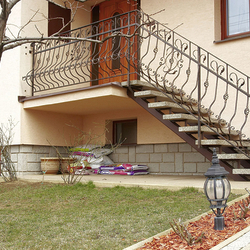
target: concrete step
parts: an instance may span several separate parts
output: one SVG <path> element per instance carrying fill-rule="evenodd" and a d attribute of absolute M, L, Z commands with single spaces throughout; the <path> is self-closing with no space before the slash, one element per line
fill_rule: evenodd
<path fill-rule="evenodd" d="M 172 96 L 172 94 L 165 94 L 159 91 L 153 90 L 147 90 L 143 91 L 140 91 L 134 92 L 134 96 L 136 97 L 145 98 L 152 98 L 157 97 L 157 100 L 160 101 L 174 101 L 170 98 L 174 98 Z M 182 103 L 188 103 L 193 105 L 197 104 L 197 101 L 193 99 L 190 99 L 184 96 L 183 97 L 179 96 L 175 96 L 176 101 L 178 101 Z"/>
<path fill-rule="evenodd" d="M 148 108 L 161 109 L 172 109 L 173 112 L 184 112 L 184 110 L 181 106 L 174 102 L 168 101 L 163 101 L 159 102 L 156 102 L 148 103 Z"/>
<path fill-rule="evenodd" d="M 239 154 L 235 153 L 237 154 L 217 154 L 218 158 L 218 159 L 225 160 L 250 160 L 249 156 L 248 158 L 245 154 Z"/>
<path fill-rule="evenodd" d="M 186 121 L 190 123 L 198 123 L 198 116 L 193 115 L 189 114 L 186 114 L 180 113 L 178 114 L 169 114 L 163 115 L 163 119 L 167 120 L 180 121 Z M 224 121 L 220 121 L 220 124 L 218 119 L 212 118 L 206 120 L 206 119 L 201 118 L 201 121 L 207 124 L 209 123 L 216 124 L 224 125 L 227 123 Z"/>
<path fill-rule="evenodd" d="M 182 126 L 184 127 L 179 127 L 179 132 L 182 132 L 196 134 L 198 133 L 198 126 Z M 206 126 L 201 126 L 201 132 L 208 134 L 217 134 L 212 129 Z M 226 128 L 220 128 L 218 129 L 214 127 L 213 129 L 219 133 L 220 134 L 224 134 L 229 135 L 229 130 Z M 239 132 L 232 130 L 230 130 L 230 135 L 237 136 L 238 136 Z"/>
<path fill-rule="evenodd" d="M 130 81 L 130 86 L 135 87 L 143 87 L 145 89 L 152 90 L 150 89 L 157 90 L 156 88 L 158 88 L 163 91 L 165 90 L 168 93 L 172 93 L 176 95 L 185 95 L 185 93 L 184 91 L 179 89 L 174 86 L 175 87 L 167 86 L 158 85 L 154 83 L 152 83 L 152 84 L 145 81 L 137 80 L 134 80 Z M 120 84 L 124 87 L 128 87 L 128 82 L 126 81 L 124 82 L 123 82 Z"/>
<path fill-rule="evenodd" d="M 148 104 L 148 108 L 163 109 L 170 109 L 170 107 L 173 112 L 178 112 L 187 113 L 181 106 L 174 102 L 168 101 L 163 101 L 159 102 L 153 102 Z M 196 104 L 192 106 L 192 110 L 187 106 L 184 107 L 189 111 L 193 113 L 198 113 L 198 108 Z M 201 108 L 200 111 L 202 115 L 206 116 L 208 114 L 208 110 L 204 108 Z"/>
<path fill-rule="evenodd" d="M 148 89 L 148 90 L 153 89 L 155 90 L 156 89 L 155 86 L 147 82 L 142 81 L 138 80 L 134 80 L 130 81 L 130 86 L 135 87 L 142 87 Z M 123 81 L 125 82 L 121 82 L 122 87 L 129 87 L 128 85 L 128 81 Z"/>
<path fill-rule="evenodd" d="M 250 175 L 250 169 L 242 169 L 238 168 L 240 169 L 234 169 L 233 168 L 232 173 L 235 174 Z"/>
<path fill-rule="evenodd" d="M 198 122 L 197 118 L 198 119 L 197 117 L 190 114 L 186 114 L 181 113 L 177 114 L 169 114 L 163 115 L 163 119 L 165 120 L 180 121 L 195 122 L 197 123 Z"/>
<path fill-rule="evenodd" d="M 250 147 L 250 143 L 248 142 L 239 142 L 230 140 L 229 142 L 225 140 L 221 139 L 211 139 L 206 140 L 201 140 L 201 145 L 204 146 L 219 146 L 232 147 L 236 146 L 241 147 Z M 196 140 L 195 144 L 197 145 L 199 144 L 198 140 Z"/>

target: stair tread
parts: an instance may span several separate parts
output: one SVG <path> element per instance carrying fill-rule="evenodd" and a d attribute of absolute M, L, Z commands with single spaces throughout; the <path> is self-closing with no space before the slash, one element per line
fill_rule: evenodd
<path fill-rule="evenodd" d="M 130 85 L 132 86 L 141 87 L 145 87 L 150 89 L 150 88 L 154 89 L 156 88 L 152 85 L 150 83 L 137 80 L 132 80 L 131 82 L 130 80 Z M 128 87 L 128 81 L 123 81 L 125 82 L 121 82 L 121 85 L 124 87 Z"/>
<path fill-rule="evenodd" d="M 231 160 L 250 160 L 250 158 L 243 154 L 239 154 L 235 153 L 237 154 L 217 154 L 218 158 L 218 159 Z"/>
<path fill-rule="evenodd" d="M 187 114 L 180 113 L 176 114 L 169 114 L 163 115 L 163 119 L 168 120 L 182 120 L 197 121 L 197 118 L 190 114 Z"/>
<path fill-rule="evenodd" d="M 230 146 L 248 147 L 250 146 L 250 143 L 248 142 L 238 142 L 238 143 L 235 141 L 230 140 L 229 142 L 225 140 L 221 139 L 208 139 L 206 140 L 202 140 L 200 141 L 201 145 L 206 146 L 225 146 L 232 147 Z M 197 146 L 199 143 L 199 142 L 197 139 L 195 143 Z"/>
<path fill-rule="evenodd" d="M 183 127 L 179 127 L 179 132 L 196 133 L 198 132 L 198 126 L 181 126 Z M 201 126 L 201 132 L 204 132 L 210 134 L 216 134 L 213 130 L 206 126 Z M 221 128 L 217 130 L 219 131 L 217 132 L 221 133 L 221 132 L 225 134 L 229 134 L 229 130 L 226 128 Z M 239 134 L 239 132 L 232 130 L 230 130 L 230 134 L 235 136 Z M 216 130 L 215 126 L 214 129 Z"/>
<path fill-rule="evenodd" d="M 190 114 L 177 113 L 179 114 L 169 114 L 163 115 L 163 119 L 168 120 L 174 120 L 178 121 L 185 120 L 188 122 L 191 121 L 189 122 L 196 121 L 198 124 L 198 117 Z M 219 122 L 219 120 L 215 118 L 211 118 L 208 120 L 204 120 L 206 119 L 201 118 L 201 121 L 207 123 L 209 122 L 214 124 L 218 124 Z M 220 125 L 226 124 L 225 123 L 224 121 L 224 123 L 220 121 Z"/>
<path fill-rule="evenodd" d="M 163 93 L 159 91 L 155 90 L 143 90 L 145 91 L 140 91 L 134 92 L 134 96 L 137 97 L 145 98 L 154 97 L 158 97 L 163 101 L 165 100 L 172 101 L 171 97 L 169 97 Z M 192 103 L 193 105 L 197 104 L 197 101 L 193 99 L 188 98 L 184 96 L 183 97 L 177 96 L 175 96 L 176 99 L 182 102 L 187 103 Z"/>
<path fill-rule="evenodd" d="M 161 101 L 163 102 L 156 102 L 148 103 L 148 107 L 151 108 L 163 109 L 164 108 L 171 108 L 177 110 L 183 110 L 183 108 L 179 105 L 177 103 L 165 101 Z"/>
<path fill-rule="evenodd" d="M 132 80 L 131 82 L 130 80 L 130 86 L 143 87 L 150 89 L 148 90 L 152 89 L 156 90 L 156 87 L 163 90 L 164 88 L 168 93 L 174 93 L 176 95 L 180 95 L 180 94 L 184 95 L 185 93 L 184 91 L 176 88 L 166 86 L 163 88 L 161 85 L 151 84 L 145 81 L 136 80 Z M 124 87 L 128 87 L 128 83 L 126 80 L 125 82 L 121 82 L 121 85 Z"/>
<path fill-rule="evenodd" d="M 234 174 L 242 174 L 245 175 L 243 174 L 250 175 L 250 169 L 245 169 L 241 168 L 243 169 L 239 168 L 241 169 L 233 169 L 232 172 Z"/>
<path fill-rule="evenodd" d="M 186 112 L 181 106 L 176 103 L 168 101 L 163 101 L 159 102 L 153 102 L 148 104 L 149 109 L 150 108 L 161 109 L 171 108 L 174 112 L 180 112 L 178 111 Z M 189 109 L 187 105 L 186 108 L 186 109 L 192 112 L 198 113 L 198 107 L 196 106 L 192 106 L 192 110 Z M 205 115 L 208 114 L 208 110 L 204 108 L 201 108 L 200 110 L 201 114 Z"/>

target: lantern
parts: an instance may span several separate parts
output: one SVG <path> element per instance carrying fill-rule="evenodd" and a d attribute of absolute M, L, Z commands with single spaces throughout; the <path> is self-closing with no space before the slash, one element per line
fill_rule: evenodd
<path fill-rule="evenodd" d="M 225 167 L 220 166 L 218 157 L 217 156 L 215 148 L 213 151 L 212 166 L 208 169 L 206 173 L 204 174 L 207 178 L 204 184 L 204 191 L 206 195 L 206 196 L 210 203 L 210 207 L 216 216 L 214 220 L 214 229 L 217 230 L 223 230 L 224 228 L 224 219 L 223 214 L 227 204 L 226 204 L 231 191 L 231 187 L 230 183 L 226 177 L 226 175 L 230 173 L 223 168 Z"/>

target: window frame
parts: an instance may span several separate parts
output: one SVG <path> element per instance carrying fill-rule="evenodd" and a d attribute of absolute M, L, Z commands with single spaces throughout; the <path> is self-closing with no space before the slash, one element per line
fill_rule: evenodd
<path fill-rule="evenodd" d="M 250 35 L 250 25 L 249 27 L 249 31 L 235 34 L 231 35 L 228 35 L 228 20 L 227 16 L 228 11 L 227 10 L 227 6 L 228 0 L 221 0 L 221 39 L 224 40 L 230 38 L 235 38 L 247 35 Z M 249 1 L 249 24 L 250 22 L 250 0 Z"/>
<path fill-rule="evenodd" d="M 116 125 L 122 123 L 131 123 L 136 122 L 136 141 L 131 143 L 127 143 L 126 140 L 123 142 L 122 141 L 122 137 L 121 140 L 122 144 L 125 145 L 135 145 L 137 144 L 138 124 L 137 119 L 130 119 L 128 120 L 121 120 L 113 121 L 113 144 L 115 144 L 119 142 L 119 137 L 118 139 L 116 135 L 117 133 L 117 129 Z"/>

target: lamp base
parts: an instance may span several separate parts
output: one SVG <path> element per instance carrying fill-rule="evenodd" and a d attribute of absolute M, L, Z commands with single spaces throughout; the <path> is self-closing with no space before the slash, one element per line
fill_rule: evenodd
<path fill-rule="evenodd" d="M 217 230 L 223 230 L 225 225 L 224 221 L 224 217 L 222 216 L 218 216 L 220 217 L 215 217 L 214 220 L 214 229 Z"/>

